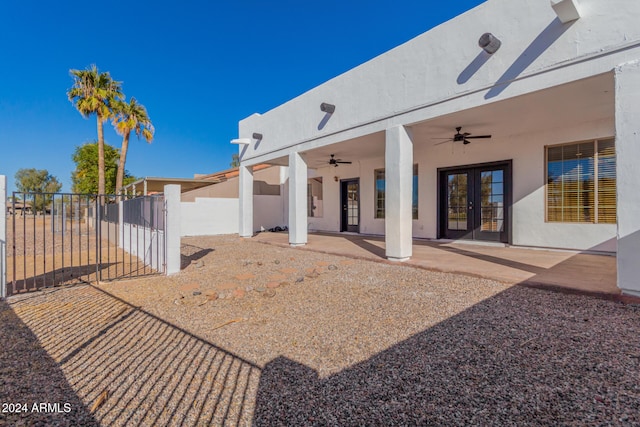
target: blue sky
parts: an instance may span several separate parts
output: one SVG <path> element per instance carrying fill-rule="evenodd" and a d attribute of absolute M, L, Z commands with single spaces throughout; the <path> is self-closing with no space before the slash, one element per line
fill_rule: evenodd
<path fill-rule="evenodd" d="M 228 168 L 236 147 L 228 143 L 237 136 L 237 122 L 255 112 L 263 113 L 479 4 L 481 0 L 463 0 L 452 2 L 367 0 L 307 2 L 289 0 L 216 2 L 210 1 L 122 1 L 98 2 L 21 0 L 0 2 L 0 173 L 8 176 L 9 192 L 15 189 L 13 177 L 19 168 L 46 169 L 63 183 L 63 191 L 71 191 L 70 175 L 74 167 L 71 156 L 76 146 L 97 139 L 95 118 L 83 119 L 65 96 L 72 83 L 68 70 L 96 64 L 101 71 L 109 71 L 114 79 L 121 81 L 127 98 L 133 96 L 146 106 L 157 131 L 153 144 L 132 139 L 126 167 L 135 176 L 192 177 L 194 173 L 210 173 Z M 119 148 L 122 139 L 107 125 L 105 135 L 106 142 Z"/>

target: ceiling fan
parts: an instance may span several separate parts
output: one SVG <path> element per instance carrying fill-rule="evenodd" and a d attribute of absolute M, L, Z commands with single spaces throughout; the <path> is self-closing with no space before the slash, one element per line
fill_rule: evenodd
<path fill-rule="evenodd" d="M 348 161 L 342 161 L 342 159 L 336 159 L 334 154 L 330 154 L 330 159 L 328 163 L 329 165 L 333 165 L 334 167 L 338 167 L 339 164 L 352 164 L 352 162 Z"/>
<path fill-rule="evenodd" d="M 466 132 L 461 134 L 462 127 L 456 127 L 457 133 L 451 138 L 446 138 L 445 141 L 434 144 L 434 145 L 438 145 L 443 144 L 447 142 L 463 142 L 464 145 L 470 144 L 472 142 L 468 139 L 484 139 L 491 138 L 491 135 L 482 135 L 472 136 L 472 134 Z"/>

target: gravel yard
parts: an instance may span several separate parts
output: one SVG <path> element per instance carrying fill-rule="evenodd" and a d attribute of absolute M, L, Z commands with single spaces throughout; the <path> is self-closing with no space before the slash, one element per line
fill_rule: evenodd
<path fill-rule="evenodd" d="M 13 297 L 1 304 L 1 402 L 58 402 L 71 404 L 70 413 L 42 413 L 0 414 L 0 425 L 33 425 L 261 425 L 640 425 L 640 307 L 587 297 L 510 285 L 488 280 L 267 245 L 231 236 L 183 239 L 183 270 L 179 275 L 54 289 Z"/>

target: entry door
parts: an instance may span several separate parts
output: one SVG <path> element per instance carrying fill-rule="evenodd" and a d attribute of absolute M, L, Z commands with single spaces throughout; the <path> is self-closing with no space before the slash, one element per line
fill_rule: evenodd
<path fill-rule="evenodd" d="M 443 170 L 440 173 L 440 228 L 442 237 L 452 239 L 464 239 L 508 242 L 509 234 L 509 218 L 511 178 L 510 163 L 501 163 Z"/>
<path fill-rule="evenodd" d="M 359 179 L 354 179 L 352 180 L 345 180 L 341 181 L 341 231 L 355 232 L 359 234 Z"/>

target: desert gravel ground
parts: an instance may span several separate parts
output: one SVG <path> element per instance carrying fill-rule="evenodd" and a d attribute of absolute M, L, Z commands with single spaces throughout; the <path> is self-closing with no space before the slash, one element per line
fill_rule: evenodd
<path fill-rule="evenodd" d="M 183 270 L 179 275 L 53 289 L 12 297 L 1 305 L 0 402 L 70 402 L 71 413 L 0 413 L 2 425 L 417 425 L 640 425 L 640 307 L 578 295 L 569 295 L 475 278 L 267 245 L 233 236 L 183 239 Z"/>

